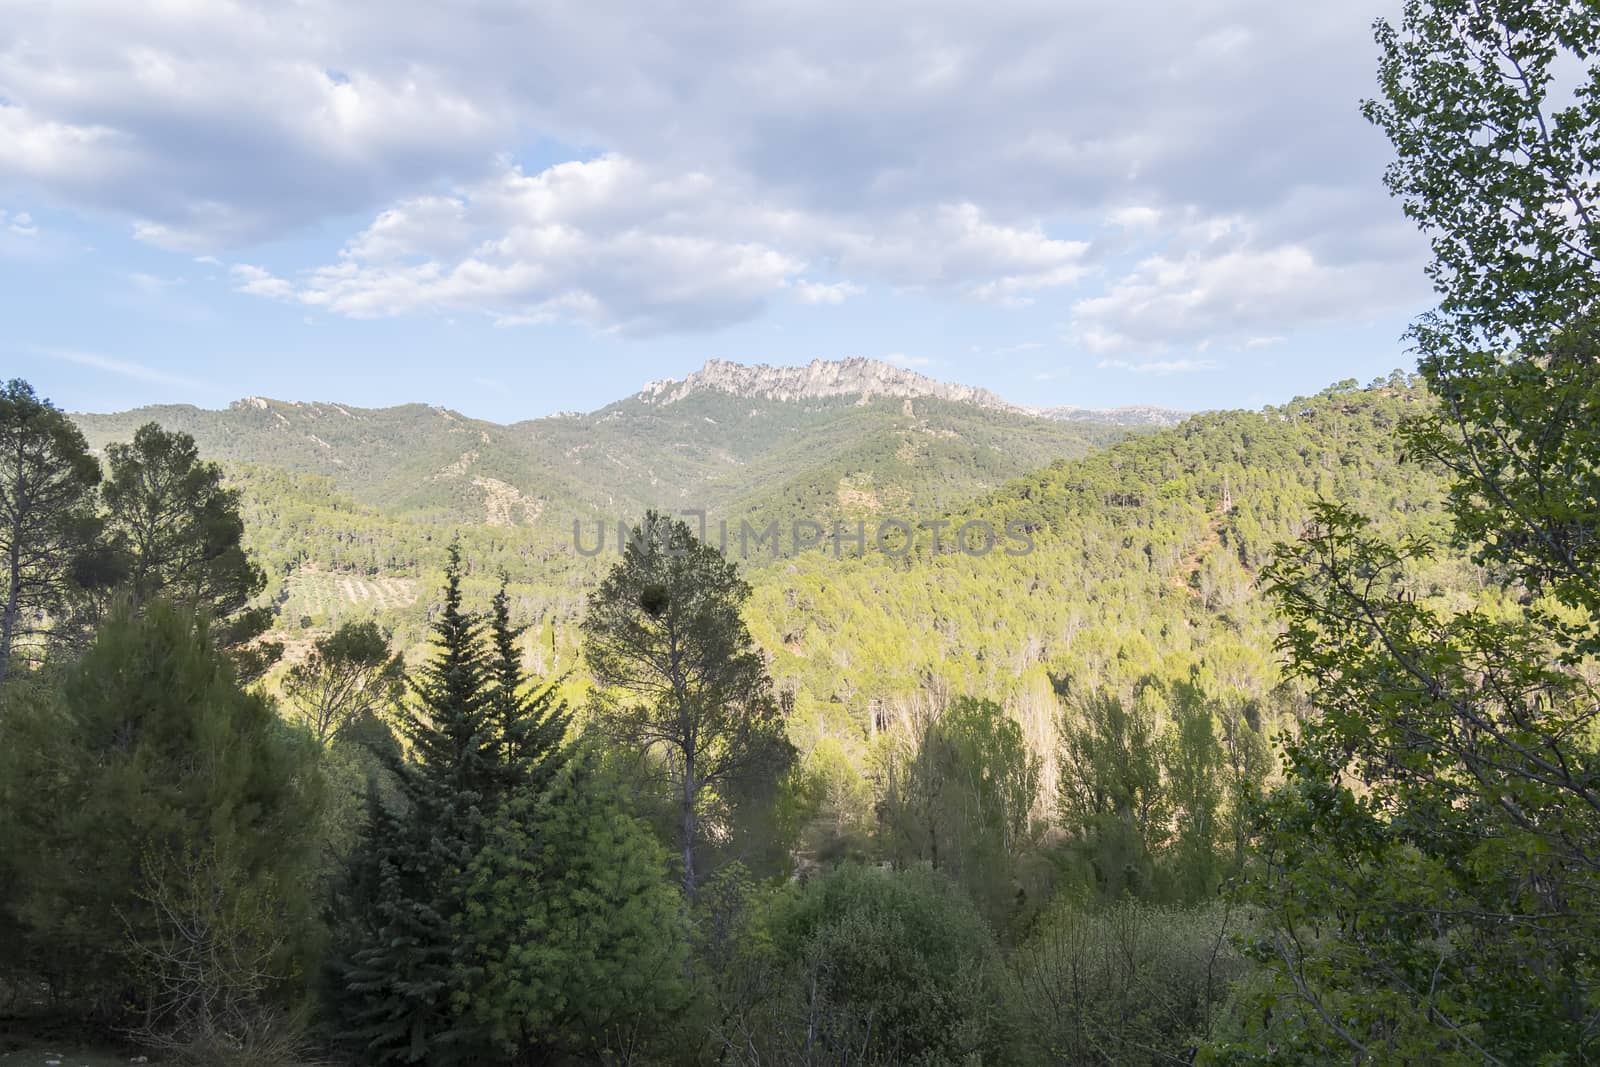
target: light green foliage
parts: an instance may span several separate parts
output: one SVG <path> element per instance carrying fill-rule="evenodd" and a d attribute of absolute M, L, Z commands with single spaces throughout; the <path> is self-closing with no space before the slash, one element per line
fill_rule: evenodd
<path fill-rule="evenodd" d="M 456 1009 L 488 1032 L 491 1044 L 507 1062 L 544 1062 L 565 1056 L 576 1062 L 604 1062 L 658 1044 L 689 1000 L 684 976 L 687 956 L 681 901 L 668 872 L 665 854 L 646 826 L 627 811 L 619 783 L 605 780 L 592 754 L 571 759 L 546 791 L 515 795 L 497 813 L 467 871 L 464 907 L 454 925 L 461 946 Z"/>
<path fill-rule="evenodd" d="M 287 703 L 320 743 L 332 744 L 360 725 L 380 717 L 399 702 L 404 692 L 404 660 L 390 650 L 389 637 L 374 621 L 344 623 L 331 635 L 318 639 L 306 658 L 289 669 L 282 686 Z"/>
<path fill-rule="evenodd" d="M 200 1000 L 230 1000 L 234 1009 L 291 1004 L 305 992 L 304 972 L 315 937 L 310 883 L 319 843 L 305 828 L 317 824 L 321 790 L 315 742 L 279 719 L 266 699 L 242 691 L 202 619 L 158 600 L 141 616 L 119 611 L 56 688 L 42 680 L 7 687 L 0 732 L 0 862 L 10 889 L 1 901 L 15 949 L 5 959 L 93 1018 L 117 1023 L 142 1014 L 148 1035 L 185 1043 L 206 1017 Z M 249 967 L 209 976 L 202 988 L 172 982 L 185 955 L 233 954 Z M 209 924 L 196 933 L 196 914 Z"/>
<path fill-rule="evenodd" d="M 757 401 L 707 390 L 665 405 L 634 396 L 587 415 L 537 419 L 504 427 L 422 404 L 380 409 L 260 400 L 241 401 L 222 412 L 172 405 L 119 414 L 75 416 L 94 446 L 125 438 L 146 420 L 191 434 L 207 453 L 231 465 L 260 465 L 325 479 L 359 505 L 428 524 L 499 522 L 507 539 L 534 528 L 570 539 L 573 520 L 617 523 L 667 499 L 708 510 L 712 519 L 790 522 L 795 517 L 825 522 L 854 510 L 840 484 L 865 486 L 888 506 L 930 517 L 1057 457 L 1085 454 L 1091 445 L 1126 436 L 1128 429 L 1094 422 L 1064 423 L 930 399 L 917 399 L 909 415 L 901 400 L 843 397 L 797 402 Z M 496 514 L 489 508 L 494 482 L 520 494 Z"/>
<path fill-rule="evenodd" d="M 1039 814 L 1055 807 L 1059 707 L 1052 679 L 1070 679 L 1075 692 L 1130 693 L 1147 678 L 1165 692 L 1193 686 L 1212 707 L 1218 736 L 1229 722 L 1234 752 L 1260 752 L 1269 736 L 1306 714 L 1302 692 L 1283 678 L 1272 649 L 1274 625 L 1269 607 L 1250 590 L 1274 543 L 1300 533 L 1318 495 L 1347 500 L 1384 517 L 1385 530 L 1443 531 L 1438 475 L 1402 462 L 1394 431 L 1406 414 L 1427 408 L 1428 396 L 1400 375 L 1361 390 L 1349 382 L 1277 409 L 1198 416 L 1179 427 L 1123 441 L 1088 459 L 1058 463 L 970 505 L 951 521 L 981 518 L 999 530 L 1012 521 L 1029 528 L 1035 549 L 1026 555 L 914 552 L 904 559 L 837 560 L 823 553 L 753 572 L 748 619 L 757 642 L 770 653 L 776 688 L 795 695 L 791 728 L 806 775 L 816 754 L 844 755 L 883 800 L 882 779 L 872 782 L 873 751 L 920 702 L 945 693 L 977 693 L 1003 706 L 1041 765 Z M 818 852 L 828 851 L 826 823 L 800 829 Z M 1454 587 L 1472 580 L 1443 561 L 1438 580 Z M 1250 777 L 1259 781 L 1264 769 L 1254 757 Z M 1158 741 L 1170 723 L 1150 723 Z"/>

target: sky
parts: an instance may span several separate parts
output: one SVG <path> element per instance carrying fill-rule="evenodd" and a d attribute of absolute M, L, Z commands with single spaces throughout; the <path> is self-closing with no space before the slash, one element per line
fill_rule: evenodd
<path fill-rule="evenodd" d="M 1392 0 L 1289 5 L 1279 0 L 988 0 L 984 3 L 707 0 L 387 3 L 5 0 L 0 18 L 0 377 L 20 376 L 67 410 L 106 411 L 159 402 L 217 407 L 248 395 L 377 406 L 422 401 L 500 422 L 597 407 L 713 359 L 788 364 L 863 355 L 993 391 L 1018 404 L 1253 408 L 1412 366 L 1401 334 L 1430 303 L 1425 243 L 1381 185 L 1390 146 L 1358 113 L 1375 82 L 1371 24 Z"/>

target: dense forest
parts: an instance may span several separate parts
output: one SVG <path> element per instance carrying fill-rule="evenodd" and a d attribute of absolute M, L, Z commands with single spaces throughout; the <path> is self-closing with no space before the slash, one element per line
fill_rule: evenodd
<path fill-rule="evenodd" d="M 194 1065 L 389 1064 L 1584 1064 L 1600 1053 L 1600 345 L 1594 192 L 1600 163 L 1600 11 L 1560 0 L 1496 4 L 1411 0 L 1399 25 L 1379 24 L 1380 92 L 1364 109 L 1395 145 L 1387 184 L 1432 241 L 1438 308 L 1412 327 L 1418 373 L 1336 385 L 1278 407 L 1197 415 L 1171 427 L 1047 426 L 954 403 L 832 404 L 782 415 L 833 442 L 802 464 L 792 448 L 739 468 L 707 460 L 672 485 L 715 484 L 724 513 L 854 524 L 897 502 L 933 536 L 741 560 L 684 515 L 645 508 L 650 470 L 629 470 L 616 492 L 639 512 L 615 551 L 586 557 L 549 526 L 463 519 L 454 483 L 427 476 L 460 455 L 458 426 L 427 408 L 417 450 L 357 471 L 210 447 L 193 408 L 168 419 L 77 421 L 15 379 L 0 398 L 0 1035 Z M 583 458 L 542 484 L 529 438 L 474 425 L 506 506 L 535 506 L 514 476 L 599 515 L 605 486 Z M 1024 534 L 1025 551 L 963 540 L 976 524 Z M 310 415 L 353 434 L 374 428 L 330 404 Z M 1579 67 L 1587 79 L 1572 98 L 1549 96 L 1552 77 Z M 670 417 L 704 424 L 726 409 L 703 397 Z"/>

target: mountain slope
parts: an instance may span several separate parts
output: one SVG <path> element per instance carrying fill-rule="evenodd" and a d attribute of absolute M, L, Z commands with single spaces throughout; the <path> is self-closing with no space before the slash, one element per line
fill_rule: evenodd
<path fill-rule="evenodd" d="M 848 360 L 799 368 L 746 367 L 714 360 L 682 382 L 655 382 L 634 396 L 593 412 L 499 425 L 423 404 L 380 409 L 247 398 L 220 412 L 170 405 L 110 415 L 75 415 L 94 448 L 129 438 L 140 423 L 152 420 L 193 435 L 204 453 L 217 459 L 322 477 L 357 503 L 416 520 L 571 530 L 574 521 L 633 519 L 647 507 L 704 510 L 717 517 L 788 521 L 799 514 L 822 523 L 849 512 L 858 499 L 889 501 L 915 515 L 933 514 L 1055 458 L 1078 455 L 1132 431 L 1129 424 L 1085 417 L 1066 423 L 1006 404 L 985 391 L 941 383 L 881 362 Z"/>

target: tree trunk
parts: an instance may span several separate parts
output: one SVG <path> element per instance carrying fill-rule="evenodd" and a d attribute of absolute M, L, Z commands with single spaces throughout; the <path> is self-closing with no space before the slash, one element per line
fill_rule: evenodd
<path fill-rule="evenodd" d="M 3 610 L 0 614 L 0 681 L 8 675 L 14 633 L 20 609 L 19 605 L 21 580 L 20 569 L 20 545 L 17 537 L 14 533 L 8 559 L 7 594 Z"/>
<path fill-rule="evenodd" d="M 686 756 L 682 804 L 682 844 L 684 889 L 686 900 L 693 901 L 696 889 L 696 875 L 694 857 L 697 829 L 695 797 L 696 789 L 694 760 Z"/>

